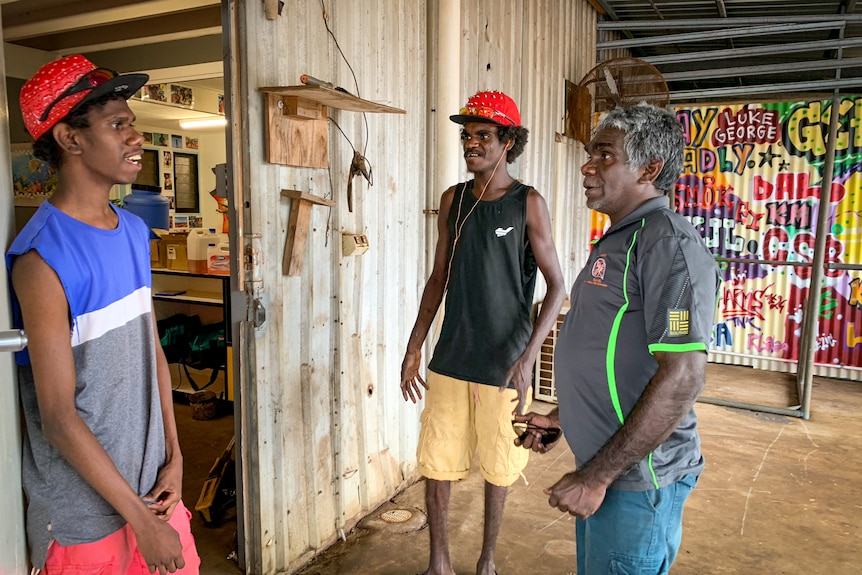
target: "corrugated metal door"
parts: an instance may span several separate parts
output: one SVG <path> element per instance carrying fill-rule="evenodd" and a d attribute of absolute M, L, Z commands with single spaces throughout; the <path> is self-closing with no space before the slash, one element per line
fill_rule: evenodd
<path fill-rule="evenodd" d="M 23 496 L 21 481 L 21 441 L 16 378 L 13 355 L 0 346 L 0 482 L 4 493 L 3 518 L 0 522 L 0 574 L 26 573 L 26 543 L 24 527 Z M 13 238 L 14 229 L 13 222 L 14 210 L 13 206 L 12 175 L 10 161 L 11 154 L 8 133 L 8 114 L 0 114 L 0 211 L 0 236 L 3 240 L 3 252 Z M 5 274 L 0 284 L 0 330 L 7 330 L 11 324 L 8 286 Z M 0 110 L 8 110 L 5 83 L 0 88 Z M 0 57 L 0 76 L 5 77 L 5 61 Z"/>

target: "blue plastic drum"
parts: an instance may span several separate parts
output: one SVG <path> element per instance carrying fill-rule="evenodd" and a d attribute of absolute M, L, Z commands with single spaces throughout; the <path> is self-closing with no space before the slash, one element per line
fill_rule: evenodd
<path fill-rule="evenodd" d="M 161 194 L 161 188 L 157 186 L 140 185 L 132 184 L 131 193 L 123 197 L 123 208 L 137 215 L 143 219 L 149 228 L 169 229 L 169 200 Z M 151 239 L 158 239 L 158 236 L 151 231 Z"/>

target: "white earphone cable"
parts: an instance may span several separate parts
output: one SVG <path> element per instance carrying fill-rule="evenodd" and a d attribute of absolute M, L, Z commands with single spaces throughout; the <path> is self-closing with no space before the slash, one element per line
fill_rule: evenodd
<path fill-rule="evenodd" d="M 447 271 L 446 280 L 444 285 L 443 294 L 446 293 L 451 275 L 451 267 L 453 260 L 456 247 L 465 223 L 472 213 L 482 200 L 502 160 L 507 154 L 509 148 L 505 148 L 497 162 L 491 175 L 485 184 L 477 200 L 468 212 L 459 226 L 458 221 L 460 218 L 467 182 L 464 182 L 462 186 L 455 223 L 455 233 L 449 259 L 447 266 Z"/>

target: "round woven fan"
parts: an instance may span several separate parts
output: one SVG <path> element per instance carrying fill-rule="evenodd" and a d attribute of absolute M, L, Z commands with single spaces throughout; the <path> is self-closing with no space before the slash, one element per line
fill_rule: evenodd
<path fill-rule="evenodd" d="M 669 103 L 669 94 L 667 85 L 661 73 L 651 64 L 636 58 L 622 57 L 605 61 L 592 68 L 570 92 L 567 105 L 568 133 L 584 144 L 589 142 L 595 114 L 644 102 L 665 108 Z"/>

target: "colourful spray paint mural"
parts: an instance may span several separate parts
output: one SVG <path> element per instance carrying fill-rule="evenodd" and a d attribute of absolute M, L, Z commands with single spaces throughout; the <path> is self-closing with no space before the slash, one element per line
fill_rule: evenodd
<path fill-rule="evenodd" d="M 690 220 L 722 265 L 724 281 L 720 292 L 712 350 L 746 356 L 795 361 L 800 357 L 803 312 L 809 292 L 816 235 L 827 233 L 823 282 L 818 288 L 820 304 L 814 363 L 844 369 L 858 377 L 862 366 L 862 98 L 844 98 L 840 105 L 832 185 L 822 185 L 832 101 L 730 105 L 677 108 L 677 116 L 684 128 L 686 144 L 684 173 L 675 185 L 674 208 Z M 828 189 L 823 206 L 828 210 L 827 229 L 817 230 L 818 212 L 824 187 Z M 592 232 L 594 237 L 604 229 L 605 223 L 596 217 Z"/>

